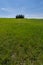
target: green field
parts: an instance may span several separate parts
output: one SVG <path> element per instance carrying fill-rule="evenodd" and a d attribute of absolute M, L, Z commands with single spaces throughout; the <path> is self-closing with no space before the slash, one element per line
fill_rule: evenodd
<path fill-rule="evenodd" d="M 21 19 L 7 18 L 9 19 L 5 18 L 0 18 L 0 65 L 43 65 L 43 19 Z"/>

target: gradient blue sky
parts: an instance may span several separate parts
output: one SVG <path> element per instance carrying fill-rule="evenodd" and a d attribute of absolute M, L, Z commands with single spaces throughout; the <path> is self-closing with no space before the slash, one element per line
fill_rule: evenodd
<path fill-rule="evenodd" d="M 37 17 L 35 18 L 43 18 L 43 0 L 0 0 L 0 17 L 14 17 L 18 14 L 24 14 L 25 16 L 26 17 L 33 18 Z"/>

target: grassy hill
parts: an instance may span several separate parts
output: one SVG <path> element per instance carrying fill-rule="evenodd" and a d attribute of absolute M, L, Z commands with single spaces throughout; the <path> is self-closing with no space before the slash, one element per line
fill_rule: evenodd
<path fill-rule="evenodd" d="M 11 18 L 10 20 L 10 18 L 6 19 L 8 18 L 4 19 L 6 18 L 0 18 L 0 65 L 43 65 L 43 19 L 15 19 Z"/>

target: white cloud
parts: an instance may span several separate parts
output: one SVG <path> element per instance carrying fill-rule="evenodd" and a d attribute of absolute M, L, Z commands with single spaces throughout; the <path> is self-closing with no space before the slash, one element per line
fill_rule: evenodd
<path fill-rule="evenodd" d="M 11 12 L 15 10 L 16 9 L 10 8 L 1 8 L 2 12 L 3 11 Z"/>
<path fill-rule="evenodd" d="M 25 18 L 39 18 L 37 19 L 42 18 L 43 18 L 43 14 L 25 14 Z"/>
<path fill-rule="evenodd" d="M 24 12 L 25 10 L 25 8 L 23 7 L 19 8 L 1 8 L 0 10 L 10 12 Z"/>
<path fill-rule="evenodd" d="M 43 18 L 43 14 L 39 13 L 38 14 L 34 13 L 33 14 L 31 13 L 26 12 L 26 8 L 22 7 L 20 8 L 2 8 L 0 9 L 1 11 L 5 11 L 4 14 L 0 15 L 0 17 L 10 18 L 14 18 L 17 14 L 22 14 L 26 17 L 24 18 Z M 5 12 L 6 12 L 6 13 L 5 14 Z"/>

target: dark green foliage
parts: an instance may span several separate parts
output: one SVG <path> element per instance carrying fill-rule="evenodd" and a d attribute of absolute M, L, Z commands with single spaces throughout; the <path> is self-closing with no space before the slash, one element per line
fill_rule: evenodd
<path fill-rule="evenodd" d="M 9 65 L 10 60 L 6 58 L 6 59 L 3 60 L 1 64 L 4 65 Z"/>
<path fill-rule="evenodd" d="M 24 18 L 24 15 L 16 15 L 16 18 L 19 19 L 20 18 Z"/>

